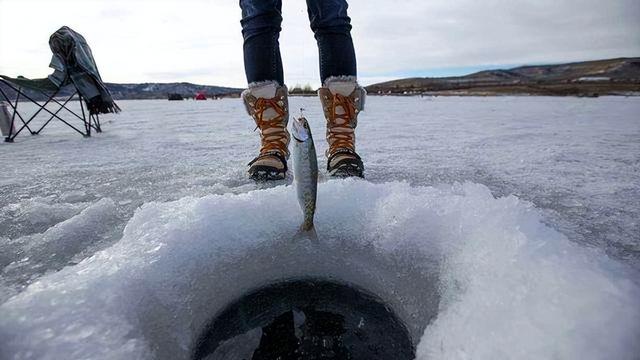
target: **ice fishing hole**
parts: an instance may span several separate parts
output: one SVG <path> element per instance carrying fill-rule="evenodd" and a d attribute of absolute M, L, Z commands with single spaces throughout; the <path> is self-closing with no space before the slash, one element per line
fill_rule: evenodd
<path fill-rule="evenodd" d="M 193 356 L 194 359 L 218 360 L 227 359 L 351 359 L 355 360 L 364 359 L 414 359 L 415 353 L 409 332 L 393 311 L 376 296 L 356 286 L 317 279 L 301 279 L 280 282 L 257 289 L 236 300 L 219 313 L 209 324 L 198 339 Z"/>

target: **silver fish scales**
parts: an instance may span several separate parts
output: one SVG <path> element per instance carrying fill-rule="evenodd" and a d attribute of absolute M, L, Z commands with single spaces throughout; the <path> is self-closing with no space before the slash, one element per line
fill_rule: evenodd
<path fill-rule="evenodd" d="M 316 208 L 318 169 L 317 159 L 315 147 L 312 135 L 307 120 L 303 115 L 293 120 L 292 125 L 293 148 L 292 151 L 294 170 L 294 180 L 299 204 L 303 213 L 303 222 L 300 229 L 301 232 L 311 232 L 315 235 L 314 220 L 314 216 Z"/>

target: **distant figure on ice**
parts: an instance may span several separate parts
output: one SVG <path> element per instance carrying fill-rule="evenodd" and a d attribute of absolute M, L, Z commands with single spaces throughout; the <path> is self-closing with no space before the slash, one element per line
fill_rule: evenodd
<path fill-rule="evenodd" d="M 241 23 L 244 40 L 244 63 L 248 86 L 242 95 L 247 111 L 260 130 L 261 146 L 259 155 L 249 163 L 249 176 L 255 180 L 273 180 L 284 179 L 287 171 L 288 148 L 290 137 L 287 127 L 289 115 L 287 88 L 284 83 L 283 69 L 279 47 L 279 34 L 281 30 L 281 0 L 240 0 L 242 15 Z M 337 177 L 363 176 L 364 167 L 361 159 L 355 150 L 355 131 L 358 113 L 363 110 L 366 92 L 357 82 L 355 51 L 350 33 L 351 27 L 347 11 L 348 6 L 346 0 L 307 0 L 308 16 L 318 45 L 321 81 L 323 85 L 318 92 L 327 123 L 326 137 L 329 147 L 326 154 L 328 174 Z"/>

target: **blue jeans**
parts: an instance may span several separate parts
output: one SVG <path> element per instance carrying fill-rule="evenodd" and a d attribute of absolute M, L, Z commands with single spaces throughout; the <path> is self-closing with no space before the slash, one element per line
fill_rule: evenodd
<path fill-rule="evenodd" d="M 282 16 L 281 14 L 282 0 L 240 0 L 240 6 L 242 10 L 242 26 L 245 73 L 249 83 L 272 80 L 277 81 L 280 85 L 284 85 L 284 79 L 281 56 L 279 46 L 279 36 L 281 29 Z M 353 43 L 350 32 L 351 28 L 350 19 L 347 14 L 348 6 L 346 0 L 307 0 L 307 7 L 311 28 L 314 33 L 319 51 L 320 74 L 322 83 L 331 76 L 356 76 L 356 61 Z"/>

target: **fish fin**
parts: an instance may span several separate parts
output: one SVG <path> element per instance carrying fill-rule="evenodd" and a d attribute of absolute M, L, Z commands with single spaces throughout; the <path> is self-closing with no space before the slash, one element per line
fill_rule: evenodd
<path fill-rule="evenodd" d="M 309 226 L 305 226 L 305 224 L 303 224 L 294 236 L 294 241 L 309 240 L 314 243 L 318 243 L 317 233 L 313 224 Z"/>

